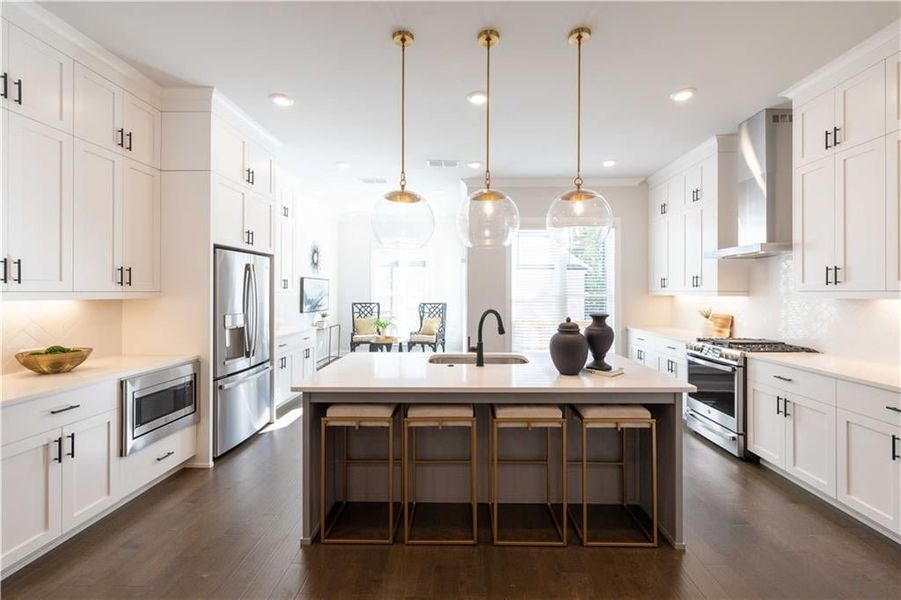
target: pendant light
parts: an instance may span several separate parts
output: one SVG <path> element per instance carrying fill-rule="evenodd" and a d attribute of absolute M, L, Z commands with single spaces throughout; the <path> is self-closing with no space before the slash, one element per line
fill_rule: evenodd
<path fill-rule="evenodd" d="M 372 230 L 377 242 L 384 247 L 410 249 L 421 248 L 431 239 L 435 226 L 434 215 L 431 208 L 421 195 L 406 188 L 405 157 L 405 57 L 406 49 L 413 44 L 414 36 L 408 31 L 401 30 L 393 33 L 392 40 L 401 48 L 401 117 L 400 172 L 399 189 L 387 193 L 378 201 L 374 207 L 371 219 Z"/>
<path fill-rule="evenodd" d="M 570 32 L 568 38 L 570 44 L 577 46 L 578 59 L 577 64 L 577 113 L 576 176 L 574 180 L 574 188 L 557 197 L 550 206 L 546 218 L 546 226 L 561 245 L 568 248 L 574 235 L 595 237 L 597 243 L 603 243 L 612 225 L 612 211 L 608 202 L 602 195 L 595 191 L 582 188 L 583 182 L 581 174 L 581 123 L 582 101 L 582 44 L 590 38 L 591 32 L 587 27 L 579 27 Z"/>
<path fill-rule="evenodd" d="M 458 230 L 465 245 L 469 247 L 496 247 L 508 246 L 519 227 L 519 215 L 517 207 L 507 194 L 498 190 L 491 189 L 490 160 L 490 55 L 491 47 L 497 45 L 499 38 L 498 32 L 488 28 L 477 35 L 478 43 L 486 49 L 486 77 L 485 100 L 486 118 L 484 187 L 474 192 L 464 201 L 457 219 Z"/>

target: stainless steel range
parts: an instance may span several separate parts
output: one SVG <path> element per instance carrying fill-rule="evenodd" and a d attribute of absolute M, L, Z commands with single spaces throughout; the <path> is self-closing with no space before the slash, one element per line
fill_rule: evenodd
<path fill-rule="evenodd" d="M 696 387 L 697 391 L 688 395 L 684 417 L 688 427 L 738 457 L 745 459 L 754 459 L 746 450 L 745 428 L 746 358 L 747 352 L 817 352 L 811 349 L 765 339 L 717 338 L 699 338 L 696 343 L 687 344 L 688 382 Z"/>

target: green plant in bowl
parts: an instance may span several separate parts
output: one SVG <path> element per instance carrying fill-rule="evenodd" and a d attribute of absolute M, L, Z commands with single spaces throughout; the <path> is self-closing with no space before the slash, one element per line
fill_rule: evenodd
<path fill-rule="evenodd" d="M 31 355 L 42 355 L 63 354 L 75 352 L 79 352 L 80 350 L 76 348 L 69 348 L 64 346 L 58 345 L 53 345 L 48 347 L 43 350 L 30 352 Z"/>
<path fill-rule="evenodd" d="M 68 347 L 60 345 L 53 345 L 43 349 L 28 349 L 16 353 L 15 357 L 22 366 L 38 374 L 56 374 L 70 371 L 85 361 L 92 352 L 92 348 L 86 347 Z"/>

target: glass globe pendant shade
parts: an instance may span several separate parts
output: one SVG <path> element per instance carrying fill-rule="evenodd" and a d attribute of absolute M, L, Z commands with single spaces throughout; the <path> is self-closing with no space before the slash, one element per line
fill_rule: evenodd
<path fill-rule="evenodd" d="M 611 207 L 603 195 L 590 189 L 575 188 L 557 197 L 550 206 L 546 216 L 546 227 L 552 234 L 557 243 L 564 247 L 570 247 L 572 236 L 576 234 L 582 237 L 590 234 L 600 244 L 604 242 L 613 224 L 613 215 Z"/>
<path fill-rule="evenodd" d="M 504 247 L 510 244 L 520 224 L 519 212 L 511 198 L 501 191 L 483 188 L 474 192 L 464 200 L 457 217 L 458 231 L 463 242 L 468 247 Z"/>
<path fill-rule="evenodd" d="M 434 215 L 430 206 L 419 194 L 406 190 L 396 190 L 386 194 L 375 203 L 371 218 L 372 232 L 378 244 L 384 247 L 399 249 L 414 249 L 424 247 L 432 237 L 435 227 Z"/>

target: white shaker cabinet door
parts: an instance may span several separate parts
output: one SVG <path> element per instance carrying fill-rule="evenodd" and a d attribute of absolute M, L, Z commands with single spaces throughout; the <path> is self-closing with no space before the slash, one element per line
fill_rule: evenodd
<path fill-rule="evenodd" d="M 293 217 L 277 216 L 278 230 L 277 234 L 278 244 L 276 251 L 277 273 L 276 292 L 291 292 L 296 288 L 295 275 L 295 222 Z"/>
<path fill-rule="evenodd" d="M 247 193 L 244 199 L 244 229 L 250 231 L 250 247 L 258 251 L 267 252 L 272 251 L 274 214 L 274 206 L 272 202 L 255 193 Z"/>
<path fill-rule="evenodd" d="M 263 195 L 269 197 L 273 196 L 273 158 L 265 149 L 258 145 L 251 142 L 245 142 L 245 167 L 250 169 L 250 185 L 255 192 Z"/>
<path fill-rule="evenodd" d="M 72 237 L 73 215 L 73 137 L 59 130 L 13 113 L 5 112 L 7 126 L 4 133 L 4 151 L 6 164 L 4 205 L 8 282 L 8 291 L 69 291 L 73 289 Z"/>
<path fill-rule="evenodd" d="M 782 404 L 785 412 L 786 430 L 785 468 L 787 472 L 830 497 L 835 497 L 835 465 L 835 407 L 800 396 L 791 395 L 786 397 Z"/>
<path fill-rule="evenodd" d="M 838 290 L 881 291 L 885 285 L 886 232 L 883 224 L 886 215 L 885 176 L 885 138 L 881 137 L 870 142 L 836 153 L 835 158 L 836 181 L 835 186 L 836 225 L 835 242 L 835 264 L 839 270 L 832 277 Z"/>
<path fill-rule="evenodd" d="M 886 231 L 887 239 L 886 290 L 901 290 L 901 132 L 896 131 L 886 137 Z"/>
<path fill-rule="evenodd" d="M 76 137 L 116 152 L 121 152 L 124 144 L 124 132 L 121 124 L 122 120 L 123 90 L 108 80 L 80 64 L 76 63 L 75 67 L 74 96 L 74 129 Z"/>
<path fill-rule="evenodd" d="M 249 183 L 245 163 L 245 141 L 240 134 L 218 118 L 214 117 L 211 131 L 212 165 L 212 170 L 234 182 Z"/>
<path fill-rule="evenodd" d="M 62 501 L 62 531 L 67 531 L 90 519 L 115 503 L 119 496 L 118 430 L 119 426 L 118 411 L 112 410 L 63 428 Z"/>
<path fill-rule="evenodd" d="M 123 255 L 122 262 L 125 268 L 125 279 L 123 288 L 127 292 L 147 292 L 160 290 L 160 262 L 161 214 L 160 172 L 154 168 L 126 158 L 124 163 L 123 188 L 123 218 L 122 223 Z"/>
<path fill-rule="evenodd" d="M 2 467 L 0 473 L 2 481 L 2 554 L 3 565 L 10 565 L 61 535 L 61 433 L 59 428 L 18 441 L 2 446 Z"/>
<path fill-rule="evenodd" d="M 901 533 L 901 438 L 901 429 L 893 425 L 837 408 L 837 499 L 844 504 L 890 530 Z"/>
<path fill-rule="evenodd" d="M 108 292 L 121 291 L 123 282 L 122 261 L 122 230 L 123 158 L 119 152 L 106 149 L 81 140 L 75 140 L 74 242 L 74 291 L 97 292 Z"/>
<path fill-rule="evenodd" d="M 684 234 L 685 244 L 684 253 L 685 259 L 684 276 L 685 286 L 688 291 L 695 291 L 701 288 L 703 284 L 704 261 L 703 257 L 704 247 L 704 206 L 697 205 L 688 207 L 684 215 Z"/>
<path fill-rule="evenodd" d="M 886 116 L 885 129 L 888 134 L 901 129 L 901 51 L 887 58 L 885 62 L 886 98 Z"/>
<path fill-rule="evenodd" d="M 785 466 L 785 418 L 782 414 L 781 410 L 782 401 L 777 391 L 762 385 L 750 383 L 748 387 L 747 410 L 747 445 L 749 450 L 761 458 L 781 468 Z"/>
<path fill-rule="evenodd" d="M 794 109 L 793 162 L 793 166 L 797 168 L 827 156 L 831 156 L 833 152 L 833 129 L 835 125 L 835 93 L 832 89 Z"/>
<path fill-rule="evenodd" d="M 71 134 L 73 130 L 73 82 L 74 60 L 14 25 L 9 24 L 6 59 L 7 87 L 6 107 L 15 112 Z"/>
<path fill-rule="evenodd" d="M 244 223 L 244 211 L 245 197 L 251 193 L 241 185 L 218 175 L 214 180 L 213 207 L 213 223 L 214 241 L 219 244 L 235 247 L 249 247 L 250 237 Z"/>
<path fill-rule="evenodd" d="M 652 258 L 653 264 L 651 285 L 651 289 L 657 291 L 663 291 L 669 272 L 669 224 L 667 218 L 659 218 L 652 221 L 653 225 L 652 238 Z"/>
<path fill-rule="evenodd" d="M 152 167 L 159 168 L 160 164 L 161 138 L 161 114 L 159 110 L 129 93 L 126 92 L 124 96 L 123 120 L 124 136 L 123 150 L 127 157 Z"/>
<path fill-rule="evenodd" d="M 667 248 L 668 260 L 668 273 L 665 280 L 665 292 L 678 292 L 686 289 L 685 254 L 686 228 L 684 212 L 680 211 L 675 214 L 668 215 L 666 219 L 668 226 Z"/>
<path fill-rule="evenodd" d="M 836 152 L 863 143 L 885 135 L 885 64 L 881 61 L 839 85 L 835 91 L 835 120 L 833 141 Z"/>
<path fill-rule="evenodd" d="M 807 165 L 796 170 L 794 179 L 795 189 L 793 208 L 794 212 L 793 222 L 794 268 L 799 290 L 831 290 L 831 271 L 835 261 L 835 233 L 836 229 L 835 216 L 835 166 L 833 157 L 829 156 Z M 827 268 L 831 269 L 827 275 Z"/>

